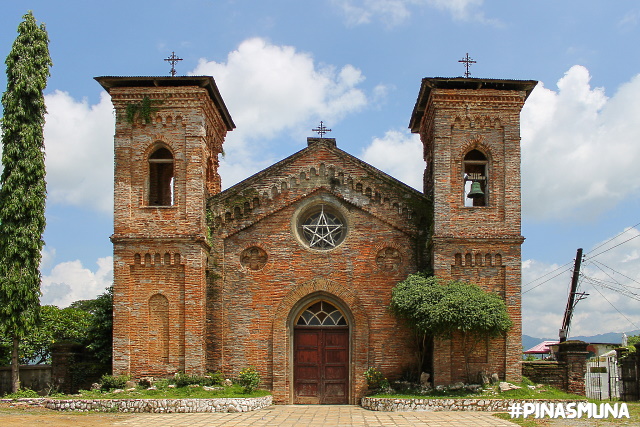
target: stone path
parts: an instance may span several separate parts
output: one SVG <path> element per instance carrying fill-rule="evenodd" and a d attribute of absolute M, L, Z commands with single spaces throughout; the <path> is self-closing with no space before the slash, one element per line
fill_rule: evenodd
<path fill-rule="evenodd" d="M 204 413 L 182 414 L 136 414 L 126 420 L 118 421 L 112 424 L 118 426 L 138 427 L 217 426 L 377 426 L 388 426 L 455 427 L 462 426 L 485 427 L 511 427 L 516 424 L 497 418 L 486 412 L 383 412 L 366 410 L 358 406 L 336 405 L 278 405 L 253 412 L 241 413 Z"/>

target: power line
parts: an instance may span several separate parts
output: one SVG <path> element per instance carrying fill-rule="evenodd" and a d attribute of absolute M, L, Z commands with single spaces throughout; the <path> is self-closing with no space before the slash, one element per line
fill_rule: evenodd
<path fill-rule="evenodd" d="M 571 268 L 567 268 L 554 276 L 526 290 L 521 293 L 524 294 L 546 283 L 563 274 L 567 272 L 571 271 Z M 547 275 L 552 273 L 567 265 L 568 263 L 563 266 L 549 273 L 548 273 L 544 276 L 541 276 L 540 278 L 528 283 L 529 284 L 534 282 Z"/>
<path fill-rule="evenodd" d="M 584 277 L 589 280 L 593 285 L 594 283 L 605 288 L 615 291 L 621 294 L 629 297 L 633 299 L 639 299 L 640 295 L 627 289 L 626 286 L 621 283 L 612 277 L 610 275 L 597 265 L 593 264 L 601 271 L 623 289 L 617 288 L 599 279 L 587 277 Z"/>
<path fill-rule="evenodd" d="M 639 222 L 613 237 L 594 248 L 585 255 L 585 261 L 589 260 L 590 261 L 594 258 L 638 237 L 640 237 L 640 234 L 632 237 L 624 241 L 605 250 L 587 258 L 586 256 L 603 246 L 631 230 L 635 230 L 640 224 Z M 521 286 L 523 288 L 532 284 L 557 271 L 562 269 L 574 261 L 570 261 L 559 267 Z M 571 270 L 569 269 L 565 269 L 554 276 L 522 292 L 522 294 L 526 293 L 550 281 L 564 273 Z M 640 283 L 633 279 L 629 278 L 635 282 L 640 284 Z M 607 267 L 614 271 L 611 267 Z"/>
<path fill-rule="evenodd" d="M 592 284 L 592 286 L 608 303 L 622 316 L 631 324 L 637 329 L 640 329 L 639 327 L 628 318 L 613 305 L 597 288 Z"/>
<path fill-rule="evenodd" d="M 586 259 L 586 260 L 590 260 L 594 258 L 615 248 L 627 242 L 636 238 L 640 237 L 640 234 L 637 235 L 632 237 L 624 241 L 605 250 L 601 252 Z"/>
<path fill-rule="evenodd" d="M 603 288 L 619 293 L 624 296 L 632 299 L 640 301 L 640 295 L 624 289 L 617 288 L 611 285 L 605 283 L 593 278 L 586 277 L 585 279 L 592 285 L 596 285 Z"/>
<path fill-rule="evenodd" d="M 585 256 L 605 245 L 610 242 L 614 240 L 625 233 L 633 229 L 639 225 L 640 225 L 640 222 L 636 224 L 619 233 L 615 236 L 604 242 L 598 246 L 592 249 L 589 253 L 585 254 Z"/>
<path fill-rule="evenodd" d="M 571 264 L 574 261 L 570 261 L 561 266 L 560 266 L 553 270 L 527 283 L 522 285 L 522 287 L 524 287 L 530 285 L 547 276 L 554 273 L 559 270 Z M 568 270 L 566 269 L 561 272 L 565 272 Z M 557 277 L 557 275 L 550 279 L 548 280 L 554 279 L 552 278 Z M 542 283 L 546 283 L 546 280 L 545 282 Z"/>
<path fill-rule="evenodd" d="M 618 271 L 617 271 L 610 267 L 598 261 L 590 261 L 591 263 L 595 265 L 596 263 L 601 265 L 609 269 L 615 273 L 620 275 L 636 283 L 640 284 L 638 281 Z M 636 287 L 627 285 L 622 285 L 621 283 L 621 286 L 623 286 L 636 289 L 640 289 L 640 287 Z M 617 282 L 616 280 L 612 278 L 612 280 L 613 280 Z M 597 264 L 596 267 L 598 267 Z"/>
<path fill-rule="evenodd" d="M 622 284 L 614 279 L 610 280 L 606 280 L 601 278 L 595 278 L 585 277 L 588 279 L 595 280 L 599 282 L 600 283 L 608 284 L 613 286 L 618 285 L 623 288 L 628 289 L 626 288 L 636 289 L 640 289 L 640 288 L 630 286 Z"/>

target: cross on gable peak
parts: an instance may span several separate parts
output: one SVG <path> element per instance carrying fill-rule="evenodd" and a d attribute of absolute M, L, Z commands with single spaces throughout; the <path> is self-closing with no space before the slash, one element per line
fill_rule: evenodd
<path fill-rule="evenodd" d="M 319 127 L 311 130 L 314 132 L 316 132 L 319 134 L 320 138 L 324 138 L 324 134 L 325 134 L 332 131 L 332 130 L 327 128 L 324 125 L 323 121 L 321 121 Z"/>

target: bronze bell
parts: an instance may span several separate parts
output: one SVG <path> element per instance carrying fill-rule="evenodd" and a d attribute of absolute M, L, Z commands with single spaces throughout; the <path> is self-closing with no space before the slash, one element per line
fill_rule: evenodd
<path fill-rule="evenodd" d="M 470 191 L 467 196 L 469 198 L 478 198 L 484 196 L 484 192 L 482 190 L 480 182 L 476 181 L 472 181 L 471 187 Z"/>

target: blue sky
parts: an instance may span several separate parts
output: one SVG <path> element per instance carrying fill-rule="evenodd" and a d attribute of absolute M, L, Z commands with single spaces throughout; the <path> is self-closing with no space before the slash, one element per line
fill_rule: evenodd
<path fill-rule="evenodd" d="M 112 279 L 110 235 L 112 231 L 113 111 L 109 100 L 93 76 L 169 75 L 169 64 L 162 60 L 174 52 L 183 59 L 177 66 L 178 74 L 213 74 L 238 128 L 227 136 L 221 170 L 224 188 L 304 147 L 312 129 L 324 120 L 341 148 L 419 189 L 423 166 L 418 138 L 408 132 L 407 126 L 423 77 L 457 77 L 465 72 L 459 61 L 467 53 L 478 62 L 471 67 L 471 77 L 540 80 L 522 112 L 523 230 L 523 328 L 528 335 L 555 337 L 563 315 L 575 250 L 582 246 L 587 254 L 581 290 L 591 295 L 576 307 L 572 335 L 583 335 L 640 329 L 640 281 L 639 180 L 633 179 L 640 159 L 640 57 L 635 54 L 640 34 L 640 5 L 630 0 L 611 2 L 592 1 L 374 0 L 262 1 L 234 0 L 78 1 L 4 1 L 0 18 L 0 57 L 6 58 L 24 12 L 32 9 L 37 21 L 46 23 L 54 65 L 46 92 L 48 115 L 45 129 L 49 194 L 43 263 L 43 302 L 64 305 L 100 294 Z M 0 74 L 0 87 L 7 87 L 4 73 Z"/>

